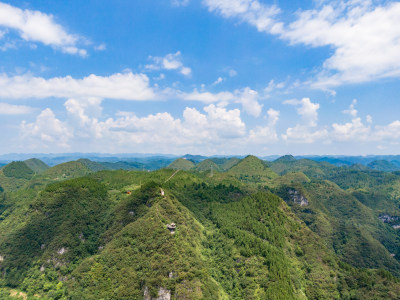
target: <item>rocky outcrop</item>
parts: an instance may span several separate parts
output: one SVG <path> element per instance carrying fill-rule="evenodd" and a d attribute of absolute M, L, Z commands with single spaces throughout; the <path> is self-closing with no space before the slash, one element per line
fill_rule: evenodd
<path fill-rule="evenodd" d="M 151 297 L 150 291 L 149 291 L 148 287 L 145 287 L 144 292 L 143 300 L 170 300 L 171 298 L 171 293 L 169 290 L 165 289 L 162 287 L 159 288 L 158 295 L 157 297 Z"/>
<path fill-rule="evenodd" d="M 394 221 L 398 221 L 400 217 L 398 216 L 392 216 L 388 214 L 383 214 L 378 217 L 381 221 L 385 223 L 389 223 Z"/>
<path fill-rule="evenodd" d="M 294 189 L 289 189 L 288 192 L 289 198 L 295 203 L 300 205 L 301 206 L 308 206 L 309 204 L 308 199 L 304 196 L 298 191 Z"/>

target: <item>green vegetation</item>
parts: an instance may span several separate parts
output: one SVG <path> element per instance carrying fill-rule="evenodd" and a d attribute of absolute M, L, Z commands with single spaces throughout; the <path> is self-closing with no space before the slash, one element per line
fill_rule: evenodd
<path fill-rule="evenodd" d="M 211 169 L 214 171 L 219 171 L 220 169 L 220 168 L 216 163 L 209 159 L 207 159 L 203 161 L 196 165 L 196 170 L 203 172 L 206 171 L 211 171 Z"/>
<path fill-rule="evenodd" d="M 377 160 L 368 164 L 367 167 L 368 167 L 375 170 L 387 172 L 397 171 L 400 170 L 400 167 L 397 165 L 391 162 L 384 160 Z"/>
<path fill-rule="evenodd" d="M 11 177 L 19 179 L 31 179 L 34 174 L 34 171 L 28 167 L 26 163 L 21 161 L 14 161 L 2 168 L 2 170 L 3 174 L 7 177 Z"/>
<path fill-rule="evenodd" d="M 0 171 L 0 299 L 13 299 L 20 294 L 30 299 L 101 299 L 143 299 L 144 295 L 155 297 L 161 293 L 174 299 L 397 299 L 400 292 L 400 234 L 394 227 L 400 214 L 400 175 L 372 170 L 361 170 L 305 160 L 296 160 L 290 155 L 268 164 L 252 155 L 241 160 L 231 159 L 204 160 L 196 165 L 192 161 L 181 159 L 172 163 L 170 168 L 151 172 L 120 170 L 103 170 L 104 164 L 83 160 L 61 164 L 28 178 L 8 177 Z M 214 176 L 208 176 L 211 165 L 215 170 Z M 23 167 L 17 165 L 17 174 L 22 173 Z M 223 165 L 232 164 L 225 173 Z"/>
<path fill-rule="evenodd" d="M 179 158 L 171 163 L 167 168 L 171 169 L 180 170 L 189 170 L 194 168 L 195 166 L 195 165 L 192 161 L 187 159 Z"/>
<path fill-rule="evenodd" d="M 42 161 L 38 159 L 34 158 L 31 159 L 25 160 L 24 163 L 32 170 L 37 174 L 39 174 L 45 171 L 50 167 L 47 165 Z"/>

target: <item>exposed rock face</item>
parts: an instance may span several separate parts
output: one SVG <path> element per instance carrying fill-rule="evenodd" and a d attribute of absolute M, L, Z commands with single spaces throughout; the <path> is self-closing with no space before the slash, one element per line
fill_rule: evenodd
<path fill-rule="evenodd" d="M 149 287 L 145 287 L 144 292 L 143 300 L 170 300 L 171 298 L 171 292 L 168 290 L 161 287 L 160 288 L 158 292 L 158 296 L 156 298 L 152 297 L 148 288 Z"/>
<path fill-rule="evenodd" d="M 381 214 L 378 218 L 384 223 L 391 225 L 394 229 L 400 229 L 400 225 L 399 223 L 400 217 L 398 216 L 392 216 L 388 214 Z"/>
<path fill-rule="evenodd" d="M 67 253 L 67 249 L 63 247 L 56 252 L 60 255 L 63 255 L 66 251 Z"/>
<path fill-rule="evenodd" d="M 387 214 L 383 214 L 378 217 L 382 222 L 387 223 L 399 220 L 399 217 L 397 216 L 392 216 Z"/>
<path fill-rule="evenodd" d="M 300 194 L 297 190 L 293 189 L 289 189 L 288 193 L 291 200 L 295 203 L 300 205 L 301 206 L 305 206 L 309 205 L 307 198 Z"/>

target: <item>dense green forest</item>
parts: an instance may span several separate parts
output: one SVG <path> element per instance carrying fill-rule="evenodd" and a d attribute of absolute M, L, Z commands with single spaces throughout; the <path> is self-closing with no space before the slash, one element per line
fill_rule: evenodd
<path fill-rule="evenodd" d="M 201 160 L 179 159 L 166 168 L 153 171 L 125 170 L 130 168 L 121 164 L 121 170 L 112 170 L 111 165 L 82 159 L 49 167 L 40 161 L 11 162 L 0 170 L 0 299 L 9 299 L 163 299 L 400 299 L 400 173 L 380 171 L 372 167 L 342 166 L 285 156 L 270 163 L 249 155 L 245 159 L 223 158 Z M 381 162 L 373 165 L 388 166 Z"/>

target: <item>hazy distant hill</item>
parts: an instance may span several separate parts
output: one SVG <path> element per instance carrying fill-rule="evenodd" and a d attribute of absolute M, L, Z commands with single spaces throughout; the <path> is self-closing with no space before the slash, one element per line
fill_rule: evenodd
<path fill-rule="evenodd" d="M 384 160 L 377 160 L 368 164 L 367 166 L 372 169 L 380 171 L 389 172 L 396 171 L 400 170 L 400 167 L 397 165 L 391 162 Z"/>

